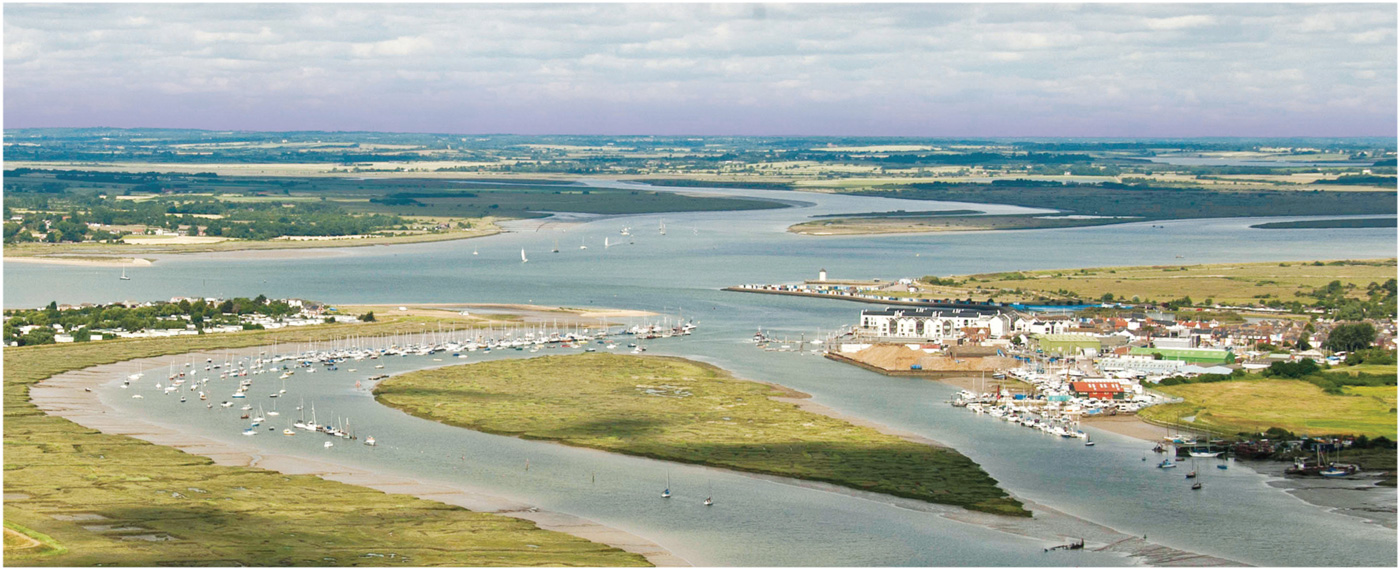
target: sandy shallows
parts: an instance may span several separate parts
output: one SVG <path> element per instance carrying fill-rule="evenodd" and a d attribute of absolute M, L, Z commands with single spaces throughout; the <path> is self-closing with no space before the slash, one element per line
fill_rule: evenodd
<path fill-rule="evenodd" d="M 1164 427 L 1144 422 L 1135 415 L 1118 415 L 1116 416 L 1087 416 L 1081 420 L 1083 424 L 1115 433 L 1140 439 L 1151 442 L 1163 442 L 1172 431 Z"/>
<path fill-rule="evenodd" d="M 49 256 L 45 257 L 13 256 L 5 256 L 3 262 L 78 266 L 101 267 L 129 267 L 149 266 L 153 263 L 150 259 L 138 258 L 114 258 Z"/>

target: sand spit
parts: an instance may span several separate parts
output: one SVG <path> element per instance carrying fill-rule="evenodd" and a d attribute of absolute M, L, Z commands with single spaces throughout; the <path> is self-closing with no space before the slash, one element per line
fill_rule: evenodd
<path fill-rule="evenodd" d="M 544 323 L 579 324 L 593 325 L 604 319 L 610 320 L 615 325 L 626 319 L 655 317 L 656 313 L 639 310 L 600 308 L 581 308 L 559 307 L 525 304 L 465 303 L 420 303 L 404 304 L 382 303 L 378 304 L 339 304 L 335 306 L 349 313 L 357 313 L 369 310 L 389 313 L 441 317 L 451 317 L 465 311 L 470 315 L 463 317 L 468 319 L 487 314 L 507 314 L 520 316 L 522 322 Z"/>
<path fill-rule="evenodd" d="M 217 464 L 263 468 L 289 474 L 306 474 L 388 492 L 401 493 L 484 512 L 494 513 L 535 521 L 541 528 L 563 532 L 645 556 L 652 563 L 659 566 L 689 566 L 685 560 L 641 537 L 576 516 L 548 511 L 469 488 L 424 482 L 405 477 L 378 473 L 325 460 L 279 454 L 268 454 L 255 447 L 191 435 L 173 428 L 148 422 L 144 417 L 122 414 L 105 404 L 92 389 L 114 382 L 139 369 L 158 369 L 190 359 L 190 353 L 90 367 L 57 375 L 30 388 L 31 400 L 45 412 L 109 434 L 125 435 L 213 459 Z M 934 513 L 952 520 L 974 524 L 1014 535 L 1042 540 L 1047 548 L 1083 538 L 1087 549 L 1119 554 L 1146 565 L 1194 567 L 1199 566 L 1245 566 L 1237 562 L 1167 547 L 1019 498 L 1036 514 L 1034 518 L 1014 518 L 968 511 L 955 507 L 867 492 L 825 483 L 741 472 L 745 476 L 886 503 L 898 507 Z M 804 393 L 792 392 L 793 397 L 782 398 L 812 411 L 847 420 L 856 419 L 807 400 Z M 255 347 L 226 352 L 241 355 L 254 355 L 266 347 Z M 880 428 L 899 436 L 917 436 L 892 430 L 882 424 Z M 226 354 L 223 350 L 216 354 L 194 354 L 195 358 Z M 942 445 L 923 436 L 918 442 Z"/>
<path fill-rule="evenodd" d="M 153 264 L 153 260 L 142 258 L 121 258 L 117 257 L 105 258 L 94 257 L 32 256 L 5 256 L 3 262 L 76 266 L 97 267 L 136 267 L 149 266 Z"/>

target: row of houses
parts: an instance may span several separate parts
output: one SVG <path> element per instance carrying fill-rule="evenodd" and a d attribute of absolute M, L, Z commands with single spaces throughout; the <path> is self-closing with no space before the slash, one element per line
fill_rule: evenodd
<path fill-rule="evenodd" d="M 1022 335 L 1062 333 L 1069 322 L 1064 316 L 1031 315 L 1001 307 L 980 308 L 928 307 L 924 308 L 894 308 L 862 311 L 859 324 L 853 331 L 856 335 L 876 341 L 917 341 L 944 344 L 971 344 L 1009 345 L 1011 336 Z"/>

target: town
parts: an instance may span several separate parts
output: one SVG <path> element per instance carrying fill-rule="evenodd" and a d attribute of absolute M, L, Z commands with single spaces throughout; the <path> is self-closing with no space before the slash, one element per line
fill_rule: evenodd
<path fill-rule="evenodd" d="M 934 379 L 963 388 L 950 404 L 1062 437 L 1087 438 L 1080 421 L 1134 414 L 1145 422 L 1170 430 L 1163 438 L 1166 444 L 1198 444 L 1196 433 L 1202 442 L 1224 436 L 1259 437 L 1262 430 L 1227 421 L 1211 422 L 1207 413 L 1190 413 L 1193 420 L 1182 420 L 1187 408 L 1200 409 L 1198 402 L 1184 398 L 1180 387 L 1238 380 L 1303 380 L 1339 396 L 1351 389 L 1394 384 L 1396 321 L 1392 318 L 1367 318 L 1354 298 L 1339 306 L 1336 297 L 1306 291 L 1296 296 L 1319 299 L 1313 304 L 1292 306 L 1287 310 L 1258 306 L 1195 306 L 1180 302 L 1109 303 L 1110 293 L 1097 303 L 1061 298 L 1058 305 L 934 298 L 929 289 L 953 283 L 953 278 L 833 280 L 823 268 L 815 279 L 791 284 L 735 286 L 725 290 L 846 300 L 885 306 L 860 311 L 858 322 L 810 342 L 827 358 L 887 375 Z M 1394 315 L 1394 279 L 1367 286 L 1367 300 Z M 760 331 L 753 340 L 771 351 L 793 351 L 794 342 L 772 338 Z M 1363 288 L 1332 283 L 1320 289 L 1359 290 Z"/>
<path fill-rule="evenodd" d="M 334 308 L 317 302 L 295 299 L 270 299 L 260 296 L 254 298 L 205 298 L 175 297 L 167 301 L 128 301 L 106 304 L 83 303 L 74 305 L 53 303 L 42 309 L 5 309 L 4 344 L 12 347 L 43 344 L 98 341 L 119 338 L 155 338 L 268 329 L 361 321 L 365 316 L 337 314 Z"/>

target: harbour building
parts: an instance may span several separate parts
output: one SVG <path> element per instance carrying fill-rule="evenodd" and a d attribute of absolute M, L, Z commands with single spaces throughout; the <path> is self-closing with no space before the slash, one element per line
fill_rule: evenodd
<path fill-rule="evenodd" d="M 954 342 L 963 338 L 1002 338 L 1014 332 L 1020 316 L 1012 311 L 994 308 L 979 309 L 971 308 L 948 308 L 931 307 L 913 309 L 891 308 L 892 309 L 862 311 L 860 323 L 857 333 L 882 339 L 909 340 L 920 340 L 943 343 Z"/>
<path fill-rule="evenodd" d="M 1129 355 L 1138 356 L 1160 357 L 1165 360 L 1181 361 L 1194 364 L 1224 365 L 1234 363 L 1236 357 L 1232 352 L 1225 350 L 1194 348 L 1168 348 L 1134 347 L 1129 351 Z"/>

